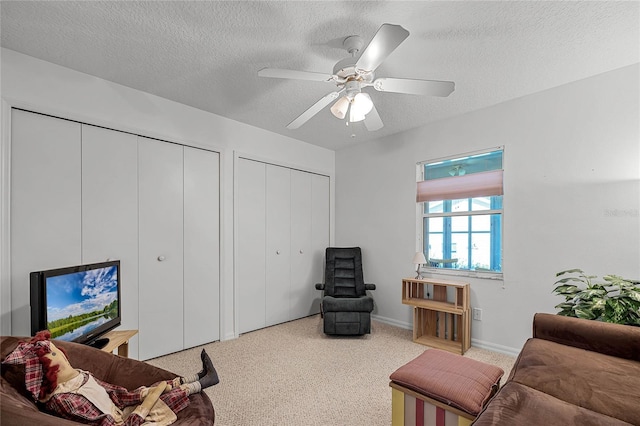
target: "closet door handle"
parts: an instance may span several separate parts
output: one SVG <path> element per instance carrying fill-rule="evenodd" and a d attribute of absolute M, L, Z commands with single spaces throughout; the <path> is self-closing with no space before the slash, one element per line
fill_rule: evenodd
<path fill-rule="evenodd" d="M 299 251 L 300 254 L 304 254 L 304 252 L 301 248 Z"/>
<path fill-rule="evenodd" d="M 281 252 L 278 250 L 276 252 L 277 255 L 280 255 Z"/>
<path fill-rule="evenodd" d="M 166 258 L 165 256 L 161 255 L 157 257 L 157 260 L 160 262 L 164 261 Z"/>

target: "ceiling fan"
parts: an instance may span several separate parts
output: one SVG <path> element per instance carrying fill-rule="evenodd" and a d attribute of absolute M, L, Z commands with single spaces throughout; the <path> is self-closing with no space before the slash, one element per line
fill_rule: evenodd
<path fill-rule="evenodd" d="M 265 68 L 258 71 L 258 76 L 262 77 L 331 82 L 337 85 L 337 90 L 326 95 L 286 126 L 289 129 L 297 129 L 328 105 L 337 99 L 331 109 L 332 114 L 340 120 L 348 116 L 348 122 L 364 121 L 365 127 L 370 131 L 378 130 L 383 127 L 382 121 L 368 93 L 362 92 L 363 88 L 372 86 L 376 91 L 447 97 L 455 88 L 454 82 L 444 81 L 391 78 L 383 77 L 374 79 L 374 70 L 408 37 L 409 32 L 401 26 L 386 23 L 381 26 L 365 48 L 360 52 L 364 44 L 361 36 L 349 36 L 342 43 L 351 56 L 340 61 L 334 66 L 333 74 L 270 68 Z"/>

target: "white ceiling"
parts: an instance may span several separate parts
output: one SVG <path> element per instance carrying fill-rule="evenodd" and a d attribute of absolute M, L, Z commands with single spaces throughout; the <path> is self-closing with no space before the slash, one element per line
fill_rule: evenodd
<path fill-rule="evenodd" d="M 591 2 L 557 1 L 255 1 L 186 1 L 164 2 L 103 1 L 1 1 L 1 46 L 35 57 L 268 130 L 331 149 L 335 149 L 392 134 L 635 63 L 640 62 L 640 2 L 595 1 Z M 349 35 L 360 35 L 367 42 L 382 23 L 400 24 L 411 34 L 378 69 L 375 76 L 455 81 L 457 89 L 447 98 L 376 92 L 367 87 L 385 125 L 377 132 L 368 132 L 360 122 L 348 125 L 332 116 L 327 107 L 298 130 L 287 130 L 286 125 L 319 99 L 336 88 L 332 83 L 259 78 L 256 71 L 268 67 L 331 73 L 336 62 L 349 55 L 342 47 L 342 40 Z"/>

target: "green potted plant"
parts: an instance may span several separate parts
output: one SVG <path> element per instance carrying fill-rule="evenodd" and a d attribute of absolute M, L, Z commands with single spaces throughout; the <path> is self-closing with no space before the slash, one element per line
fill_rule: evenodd
<path fill-rule="evenodd" d="M 565 301 L 555 306 L 559 310 L 558 315 L 562 315 L 621 324 L 640 326 L 640 283 L 625 279 L 615 275 L 607 275 L 603 277 L 604 282 L 595 282 L 596 276 L 586 275 L 581 269 L 572 269 L 557 273 L 556 277 L 567 275 L 554 283 L 553 293 L 564 297 Z"/>

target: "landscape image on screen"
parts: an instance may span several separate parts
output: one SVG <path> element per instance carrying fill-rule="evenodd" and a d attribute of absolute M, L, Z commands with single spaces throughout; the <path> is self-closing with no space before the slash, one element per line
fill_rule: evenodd
<path fill-rule="evenodd" d="M 71 341 L 116 317 L 118 312 L 117 265 L 102 268 L 57 276 L 48 277 L 46 281 L 47 313 L 47 326 L 53 338 L 63 340 Z"/>

